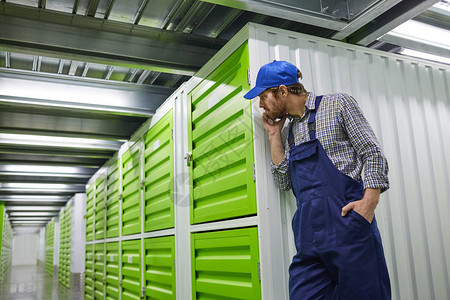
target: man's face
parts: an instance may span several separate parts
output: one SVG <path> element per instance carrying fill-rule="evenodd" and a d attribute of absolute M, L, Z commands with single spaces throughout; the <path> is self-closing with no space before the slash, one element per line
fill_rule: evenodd
<path fill-rule="evenodd" d="M 286 112 L 281 99 L 278 99 L 270 89 L 268 89 L 259 95 L 259 107 L 263 109 L 268 117 L 273 120 L 275 120 L 278 118 L 282 118 L 286 113 Z"/>

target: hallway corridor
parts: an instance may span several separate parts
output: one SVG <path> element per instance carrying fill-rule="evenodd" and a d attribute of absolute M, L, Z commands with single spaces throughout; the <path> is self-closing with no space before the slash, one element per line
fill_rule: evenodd
<path fill-rule="evenodd" d="M 0 300 L 79 300 L 83 299 L 79 289 L 75 290 L 71 290 L 58 283 L 57 275 L 53 278 L 47 273 L 45 271 L 43 265 L 25 265 L 23 266 L 11 266 L 11 268 L 4 279 L 0 284 Z"/>

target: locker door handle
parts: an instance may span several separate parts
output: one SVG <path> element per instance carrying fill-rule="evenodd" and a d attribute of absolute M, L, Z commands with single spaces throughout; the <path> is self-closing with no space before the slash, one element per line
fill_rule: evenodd
<path fill-rule="evenodd" d="M 189 167 L 191 164 L 193 158 L 192 157 L 192 152 L 187 152 L 184 158 L 185 159 L 186 159 L 187 166 Z"/>

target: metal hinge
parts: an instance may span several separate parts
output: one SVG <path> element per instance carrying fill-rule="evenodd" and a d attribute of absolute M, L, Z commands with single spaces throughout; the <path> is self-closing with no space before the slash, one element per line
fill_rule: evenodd
<path fill-rule="evenodd" d="M 145 299 L 145 294 L 146 290 L 145 287 L 142 287 L 141 292 L 141 299 Z"/>
<path fill-rule="evenodd" d="M 256 173 L 255 164 L 252 165 L 253 171 L 253 180 L 256 181 Z"/>
<path fill-rule="evenodd" d="M 174 129 L 172 128 L 171 132 L 172 130 L 172 139 L 174 139 Z"/>
<path fill-rule="evenodd" d="M 247 77 L 248 81 L 248 85 L 251 85 L 250 74 L 250 69 L 247 69 L 247 73 L 248 77 L 247 75 L 248 79 Z"/>
<path fill-rule="evenodd" d="M 260 262 L 257 263 L 258 273 L 258 278 L 260 282 L 261 280 L 261 273 L 260 266 Z"/>
<path fill-rule="evenodd" d="M 143 190 L 145 187 L 145 182 L 143 179 L 140 183 L 140 188 Z"/>
<path fill-rule="evenodd" d="M 184 158 L 185 159 L 186 159 L 187 166 L 189 167 L 192 161 L 192 152 L 187 152 Z"/>
<path fill-rule="evenodd" d="M 119 286 L 122 286 L 122 281 L 119 281 Z"/>

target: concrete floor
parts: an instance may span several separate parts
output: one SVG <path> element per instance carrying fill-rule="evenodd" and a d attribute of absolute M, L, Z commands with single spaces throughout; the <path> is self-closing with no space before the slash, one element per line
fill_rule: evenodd
<path fill-rule="evenodd" d="M 45 272 L 43 265 L 27 265 L 25 266 L 11 266 L 10 270 L 2 282 L 0 282 L 0 300 L 79 300 L 83 299 L 80 293 L 80 288 L 70 290 L 58 282 L 57 276 L 52 277 L 52 276 Z"/>

